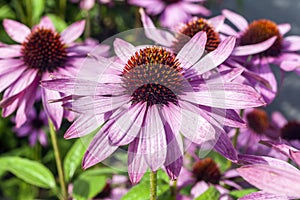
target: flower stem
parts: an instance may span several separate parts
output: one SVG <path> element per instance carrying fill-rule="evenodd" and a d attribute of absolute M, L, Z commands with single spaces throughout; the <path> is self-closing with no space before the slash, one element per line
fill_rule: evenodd
<path fill-rule="evenodd" d="M 49 124 L 50 134 L 52 145 L 53 146 L 56 163 L 57 168 L 58 172 L 59 180 L 61 188 L 62 195 L 64 200 L 67 200 L 67 194 L 66 185 L 65 181 L 64 176 L 62 165 L 60 157 L 60 154 L 58 146 L 57 139 L 55 131 L 54 126 L 51 120 L 49 118 Z"/>
<path fill-rule="evenodd" d="M 233 145 L 236 149 L 239 134 L 240 132 L 240 128 L 237 128 L 235 134 L 233 138 L 233 142 L 232 140 L 233 144 Z M 242 119 L 244 111 L 244 110 L 242 110 L 244 109 L 240 110 L 240 116 Z"/>
<path fill-rule="evenodd" d="M 152 172 L 151 170 L 150 175 L 150 200 L 156 200 L 157 196 L 157 173 L 156 171 Z"/>
<path fill-rule="evenodd" d="M 174 179 L 173 184 L 171 187 L 171 200 L 176 200 L 177 192 L 177 180 L 175 180 Z"/>

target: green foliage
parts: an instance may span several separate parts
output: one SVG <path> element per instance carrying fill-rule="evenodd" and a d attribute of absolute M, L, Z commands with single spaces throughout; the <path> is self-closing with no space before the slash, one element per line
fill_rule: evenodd
<path fill-rule="evenodd" d="M 258 191 L 258 190 L 254 188 L 250 188 L 248 189 L 238 190 L 234 190 L 230 192 L 229 191 L 229 195 L 233 197 L 235 199 L 241 198 L 242 197 L 248 194 L 253 193 Z"/>
<path fill-rule="evenodd" d="M 212 186 L 210 187 L 202 194 L 195 199 L 196 200 L 218 200 L 220 196 L 220 192 L 214 187 Z"/>

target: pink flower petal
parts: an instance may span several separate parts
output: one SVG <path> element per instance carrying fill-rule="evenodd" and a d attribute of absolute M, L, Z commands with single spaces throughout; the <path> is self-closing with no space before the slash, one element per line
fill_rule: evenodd
<path fill-rule="evenodd" d="M 287 61 L 282 61 L 280 65 L 280 68 L 285 71 L 293 71 L 298 68 L 299 68 L 300 64 L 300 61 L 296 61 L 286 60 Z"/>
<path fill-rule="evenodd" d="M 286 196 L 287 195 L 273 194 L 260 191 L 259 192 L 255 192 L 247 195 L 241 198 L 238 199 L 241 200 L 255 200 L 253 199 L 258 200 L 288 200 L 291 199 Z"/>
<path fill-rule="evenodd" d="M 52 29 L 50 30 L 55 31 L 55 28 L 50 18 L 46 16 L 44 17 L 40 20 L 40 22 L 37 26 L 42 28 L 42 27 L 46 29 Z"/>
<path fill-rule="evenodd" d="M 189 42 L 185 44 L 178 54 L 177 57 L 179 60 L 183 68 L 188 68 L 193 65 L 199 60 L 203 53 L 205 49 L 205 45 L 207 40 L 207 37 L 205 32 L 201 31 L 202 32 L 197 33 L 193 38 L 189 40 Z"/>
<path fill-rule="evenodd" d="M 227 35 L 236 36 L 238 36 L 238 33 L 232 28 L 228 25 L 226 24 L 222 24 L 222 28 L 221 26 L 219 31 Z"/>
<path fill-rule="evenodd" d="M 204 56 L 200 61 L 196 63 L 193 67 L 195 69 L 201 74 L 202 74 L 218 66 L 224 62 L 230 55 L 235 45 L 236 38 L 232 36 L 230 36 L 227 38 L 219 44 L 219 46 L 213 51 Z"/>
<path fill-rule="evenodd" d="M 63 40 L 66 44 L 69 44 L 76 40 L 76 39 L 80 37 L 80 36 L 83 32 L 85 27 L 85 20 L 81 20 L 81 21 L 76 22 L 72 24 L 64 30 L 61 34 L 61 36 Z"/>
<path fill-rule="evenodd" d="M 219 32 L 223 26 L 225 18 L 224 16 L 221 15 L 211 18 L 208 20 L 210 24 L 211 24 L 215 31 Z"/>
<path fill-rule="evenodd" d="M 231 22 L 241 31 L 245 31 L 248 27 L 248 23 L 246 19 L 240 15 L 229 10 L 226 9 L 222 11 L 222 14 Z"/>
<path fill-rule="evenodd" d="M 0 53 L 0 58 L 14 58 L 22 56 L 21 51 L 21 46 L 17 47 L 19 48 L 5 47 L 0 47 L 1 55 Z"/>
<path fill-rule="evenodd" d="M 116 38 L 113 44 L 114 45 L 114 49 L 117 56 L 125 63 L 127 63 L 129 59 L 133 56 L 136 51 L 136 48 L 131 44 L 121 39 L 117 38 Z"/>
<path fill-rule="evenodd" d="M 290 31 L 291 27 L 291 25 L 287 23 L 283 24 L 281 24 L 277 25 L 277 27 L 279 30 L 281 34 L 281 35 L 285 35 L 286 33 Z"/>
<path fill-rule="evenodd" d="M 214 147 L 215 150 L 226 158 L 234 162 L 237 162 L 238 160 L 237 152 L 233 146 L 231 141 L 225 132 L 219 128 L 214 128 L 220 133 L 216 134 L 219 135 L 219 138 L 218 138 L 216 143 Z"/>
<path fill-rule="evenodd" d="M 276 125 L 278 128 L 282 128 L 287 122 L 287 120 L 280 112 L 276 111 L 274 112 L 273 112 L 271 116 L 272 120 Z"/>
<path fill-rule="evenodd" d="M 5 89 L 11 85 L 23 74 L 26 69 L 26 67 L 25 66 L 21 67 L 19 66 L 15 67 L 11 66 L 13 67 L 6 72 L 0 74 L 0 81 L 1 83 L 0 88 L 0 92 L 1 92 Z"/>
<path fill-rule="evenodd" d="M 184 3 L 183 3 L 180 5 L 182 9 L 184 9 L 186 13 L 189 13 L 195 15 L 200 14 L 204 16 L 208 16 L 211 15 L 211 11 L 208 9 L 200 5 L 195 4 L 191 3 L 186 3 L 188 2 Z"/>
<path fill-rule="evenodd" d="M 24 42 L 27 36 L 30 34 L 31 30 L 26 26 L 25 25 L 13 20 L 8 19 L 4 19 L 3 21 L 3 25 L 5 29 L 5 30 L 12 39 L 17 42 L 20 43 Z"/>
<path fill-rule="evenodd" d="M 298 150 L 299 151 L 290 150 L 290 156 L 293 161 L 296 162 L 297 165 L 300 166 L 300 151 Z"/>
<path fill-rule="evenodd" d="M 163 45 L 167 47 L 170 47 L 175 38 L 174 37 L 173 35 L 166 31 L 165 30 L 157 29 L 150 18 L 150 17 L 147 16 L 143 9 L 141 9 L 139 10 L 141 17 L 141 18 L 145 32 L 146 37 L 152 40 L 161 45 Z"/>
<path fill-rule="evenodd" d="M 264 51 L 271 47 L 277 38 L 278 37 L 274 36 L 269 39 L 263 42 L 258 43 L 256 44 L 241 46 L 236 47 L 232 53 L 232 55 L 237 56 L 247 56 L 259 53 Z"/>
<path fill-rule="evenodd" d="M 300 37 L 298 36 L 289 36 L 284 38 L 284 43 L 285 47 L 284 50 L 287 51 L 299 51 L 300 49 Z"/>
<path fill-rule="evenodd" d="M 181 4 L 180 6 L 177 4 L 170 4 L 172 5 L 168 5 L 164 10 L 159 19 L 160 22 L 163 27 L 175 27 L 178 23 L 187 21 L 191 16 L 181 8 Z M 177 13 L 175 16 L 174 13 Z"/>
<path fill-rule="evenodd" d="M 100 162 L 101 162 L 113 153 L 119 147 L 110 145 L 108 138 L 106 133 L 101 129 L 95 136 L 93 139 L 86 152 L 83 159 L 82 164 L 83 169 L 86 169 Z"/>
<path fill-rule="evenodd" d="M 275 166 L 272 166 L 260 164 L 250 165 L 244 166 L 238 169 L 237 170 L 242 177 L 248 182 L 260 189 L 266 192 L 282 195 L 287 195 L 287 196 L 299 198 L 300 197 L 299 182 L 300 176 L 300 172 L 289 171 L 288 169 L 282 169 Z"/>

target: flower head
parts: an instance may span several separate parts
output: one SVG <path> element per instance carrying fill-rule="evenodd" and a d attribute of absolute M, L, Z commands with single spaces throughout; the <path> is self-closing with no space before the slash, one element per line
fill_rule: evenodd
<path fill-rule="evenodd" d="M 235 37 L 230 37 L 221 42 L 217 49 L 201 58 L 207 38 L 205 32 L 199 32 L 185 45 L 177 55 L 168 49 L 157 46 L 136 47 L 129 43 L 120 39 L 114 40 L 114 50 L 119 59 L 118 61 L 102 58 L 94 58 L 87 61 L 86 67 L 91 67 L 92 73 L 90 78 L 70 78 L 45 81 L 41 84 L 46 88 L 71 94 L 75 97 L 72 101 L 70 109 L 79 113 L 80 117 L 75 121 L 65 134 L 65 138 L 81 137 L 96 129 L 105 122 L 102 128 L 97 132 L 88 148 L 83 160 L 83 167 L 87 168 L 105 159 L 113 153 L 119 146 L 128 145 L 128 170 L 131 181 L 135 183 L 139 181 L 148 168 L 155 171 L 164 166 L 170 177 L 174 179 L 178 176 L 183 162 L 183 144 L 180 132 L 185 137 L 198 144 L 205 142 L 211 143 L 211 149 L 215 144 L 215 149 L 222 154 L 232 160 L 236 160 L 236 154 L 230 141 L 223 129 L 223 124 L 240 125 L 241 121 L 223 116 L 223 110 L 257 106 L 265 104 L 260 97 L 251 87 L 240 84 L 225 82 L 220 84 L 212 75 L 211 82 L 207 85 L 201 75 L 215 68 L 229 56 L 235 44 Z M 100 77 L 94 77 L 96 72 Z"/>
<path fill-rule="evenodd" d="M 151 15 L 156 15 L 161 14 L 159 20 L 162 26 L 167 27 L 173 27 L 179 23 L 182 22 L 187 22 L 192 16 L 193 15 L 200 14 L 205 16 L 209 16 L 211 12 L 207 9 L 199 4 L 199 3 L 205 1 L 203 0 L 192 0 L 194 1 L 186 0 L 149 0 L 145 1 L 135 0 L 129 0 L 130 4 L 139 6 L 145 8 L 147 13 Z M 175 16 L 174 13 L 178 13 Z"/>
<path fill-rule="evenodd" d="M 50 117 L 54 124 L 56 129 L 59 128 L 64 114 L 66 114 L 61 106 L 47 104 L 49 99 L 56 99 L 61 97 L 60 92 L 52 91 L 43 88 L 40 92 L 39 81 L 49 79 L 51 74 L 59 76 L 73 76 L 77 73 L 78 65 L 86 56 L 90 49 L 81 44 L 73 43 L 82 34 L 85 25 L 85 21 L 80 21 L 73 24 L 64 30 L 61 34 L 56 31 L 51 21 L 48 17 L 43 17 L 39 24 L 30 29 L 26 26 L 14 20 L 4 19 L 3 24 L 5 30 L 12 39 L 19 43 L 15 45 L 6 45 L 0 48 L 2 53 L 0 63 L 1 68 L 0 75 L 0 79 L 2 83 L 0 87 L 0 91 L 5 91 L 0 105 L 3 109 L 2 115 L 5 117 L 17 110 L 16 117 L 16 126 L 19 127 L 24 124 L 37 97 L 35 97 L 41 93 L 45 111 L 48 117 Z"/>

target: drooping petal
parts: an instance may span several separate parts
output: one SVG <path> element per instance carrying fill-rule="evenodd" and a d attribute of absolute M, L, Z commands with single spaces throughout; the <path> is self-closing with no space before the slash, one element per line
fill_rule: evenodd
<path fill-rule="evenodd" d="M 215 150 L 226 158 L 234 162 L 237 162 L 238 160 L 237 152 L 233 146 L 232 142 L 224 131 L 218 128 L 215 128 L 215 130 L 219 132 L 219 137 L 214 147 Z"/>
<path fill-rule="evenodd" d="M 237 169 L 240 175 L 247 181 L 258 188 L 266 192 L 283 195 L 285 195 L 296 198 L 300 198 L 299 182 L 300 176 L 300 172 L 290 171 L 286 169 L 282 169 L 275 166 L 272 166 L 260 164 L 256 164 L 252 165 L 247 165 Z"/>
<path fill-rule="evenodd" d="M 141 141 L 140 143 L 141 147 L 141 152 L 139 153 L 143 154 L 148 165 L 152 171 L 156 171 L 161 167 L 162 167 L 165 161 L 167 153 L 167 144 L 165 131 L 163 122 L 159 114 L 158 109 L 156 104 L 148 108 L 144 121 L 146 122 L 142 128 L 141 133 L 139 136 Z"/>
<path fill-rule="evenodd" d="M 272 120 L 276 125 L 278 128 L 282 128 L 287 122 L 287 120 L 280 112 L 276 111 L 272 113 L 271 116 Z"/>
<path fill-rule="evenodd" d="M 82 33 L 83 33 L 85 26 L 85 20 L 81 20 L 81 21 L 76 22 L 72 24 L 64 30 L 61 34 L 61 36 L 63 40 L 66 44 L 72 43 L 74 41 L 78 38 L 79 38 Z"/>
<path fill-rule="evenodd" d="M 198 62 L 193 66 L 193 69 L 195 69 L 201 74 L 202 74 L 218 66 L 224 62 L 230 55 L 235 45 L 236 38 L 232 36 L 230 36 L 228 37 L 218 45 L 217 49 L 209 53 L 205 56 Z"/>
<path fill-rule="evenodd" d="M 245 85 L 237 83 L 224 83 L 224 85 L 216 84 L 201 85 L 198 92 L 187 92 L 183 95 L 179 95 L 180 98 L 187 101 L 198 104 L 213 107 L 229 109 L 243 109 L 251 107 L 258 107 L 266 104 L 261 97 L 252 87 Z"/>
<path fill-rule="evenodd" d="M 148 167 L 146 162 L 142 148 L 143 148 L 140 143 L 141 143 L 141 140 L 138 136 L 134 141 L 129 144 L 128 151 L 128 172 L 130 180 L 133 184 L 135 184 L 139 182 L 143 176 L 146 171 Z"/>
<path fill-rule="evenodd" d="M 111 146 L 106 132 L 103 131 L 103 129 L 100 129 L 93 139 L 86 152 L 83 159 L 82 164 L 83 169 L 86 169 L 100 162 L 101 162 L 113 153 L 118 147 L 118 146 Z"/>
<path fill-rule="evenodd" d="M 174 37 L 172 34 L 164 30 L 157 29 L 150 18 L 150 17 L 147 16 L 143 9 L 141 9 L 139 10 L 141 17 L 141 18 L 145 32 L 146 37 L 152 40 L 161 45 L 163 45 L 167 47 L 170 47 L 175 38 Z"/>
<path fill-rule="evenodd" d="M 114 46 L 114 50 L 117 56 L 125 63 L 129 62 L 128 61 L 134 53 L 135 53 L 136 49 L 133 45 L 121 39 L 117 38 L 116 38 L 113 44 Z"/>
<path fill-rule="evenodd" d="M 62 121 L 63 115 L 63 108 L 61 105 L 61 103 L 49 103 L 49 100 L 54 99 L 59 99 L 61 98 L 61 94 L 60 96 L 59 92 L 42 88 L 42 98 L 43 106 L 48 116 L 51 120 L 56 130 L 58 130 L 60 127 Z"/>
<path fill-rule="evenodd" d="M 30 34 L 31 30 L 26 26 L 25 25 L 13 20 L 8 19 L 4 19 L 3 21 L 3 25 L 5 30 L 10 37 L 15 41 L 19 43 L 21 43 L 25 41 L 26 37 Z M 1 53 L 2 55 L 2 50 Z"/>
<path fill-rule="evenodd" d="M 177 4 L 172 4 L 168 6 L 164 9 L 164 11 L 161 15 L 159 19 L 160 22 L 163 27 L 175 27 L 178 23 L 187 21 L 191 16 L 189 14 L 182 10 L 182 8 Z M 179 13 L 181 14 L 174 15 L 174 13 Z"/>
<path fill-rule="evenodd" d="M 116 120 L 116 121 L 111 127 L 108 132 L 109 139 L 112 145 L 116 145 L 121 146 L 126 145 L 133 141 L 138 134 L 139 134 L 141 129 L 144 122 L 144 117 L 146 113 L 147 106 L 145 102 L 141 104 L 137 104 L 129 107 L 128 111 L 126 112 Z"/>
<path fill-rule="evenodd" d="M 226 9 L 222 11 L 222 14 L 231 22 L 241 31 L 245 31 L 247 29 L 248 25 L 248 23 L 246 19 L 240 15 L 229 10 Z"/>
<path fill-rule="evenodd" d="M 180 51 L 177 56 L 183 68 L 188 68 L 194 64 L 199 60 L 203 53 L 205 49 L 205 45 L 207 40 L 207 37 L 205 32 L 202 31 L 198 33 L 186 44 L 184 46 Z"/>
<path fill-rule="evenodd" d="M 285 195 L 276 194 L 266 193 L 268 192 L 258 191 L 260 192 L 255 192 L 247 195 L 241 198 L 238 199 L 241 200 L 268 200 L 266 199 L 271 200 L 287 200 L 291 199 L 289 198 Z"/>
<path fill-rule="evenodd" d="M 232 53 L 232 55 L 237 56 L 247 56 L 259 53 L 264 51 L 271 47 L 278 37 L 274 36 L 265 41 L 255 44 L 240 46 L 236 47 Z"/>

